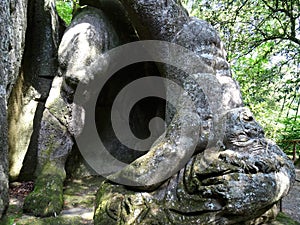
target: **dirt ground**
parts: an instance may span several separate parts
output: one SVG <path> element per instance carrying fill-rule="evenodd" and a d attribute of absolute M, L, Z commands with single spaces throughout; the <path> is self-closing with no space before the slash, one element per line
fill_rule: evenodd
<path fill-rule="evenodd" d="M 7 221 L 3 224 L 8 225 L 20 224 L 24 225 L 28 224 L 45 224 L 49 225 L 70 224 L 80 225 L 82 224 L 93 225 L 93 217 L 95 194 L 101 183 L 104 178 L 91 177 L 80 180 L 74 180 L 66 182 L 64 194 L 64 208 L 60 215 L 56 217 L 46 218 L 38 218 L 23 214 L 22 209 L 24 198 L 33 188 L 33 182 L 28 182 L 11 184 L 10 192 L 10 204 L 7 215 Z M 300 222 L 300 167 L 296 169 L 296 178 L 297 180 L 287 196 L 282 199 L 282 211 L 296 221 Z M 282 225 L 287 223 L 278 223 Z"/>
<path fill-rule="evenodd" d="M 292 218 L 297 221 L 300 222 L 300 168 L 296 168 L 296 181 L 294 184 L 294 185 L 287 196 L 283 198 L 282 203 L 282 211 L 287 214 Z"/>

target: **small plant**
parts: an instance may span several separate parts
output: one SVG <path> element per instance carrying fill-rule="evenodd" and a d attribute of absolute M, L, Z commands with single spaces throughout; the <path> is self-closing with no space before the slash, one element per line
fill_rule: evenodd
<path fill-rule="evenodd" d="M 75 1 L 69 0 L 57 0 L 56 3 L 56 9 L 58 14 L 61 18 L 66 24 L 68 26 L 71 22 L 73 15 L 73 9 L 79 4 Z"/>

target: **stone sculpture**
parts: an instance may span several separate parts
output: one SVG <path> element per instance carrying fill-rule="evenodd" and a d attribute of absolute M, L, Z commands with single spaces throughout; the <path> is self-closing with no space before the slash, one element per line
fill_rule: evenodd
<path fill-rule="evenodd" d="M 38 162 L 36 172 L 38 175 L 34 191 L 27 197 L 24 206 L 24 211 L 33 213 L 38 216 L 49 216 L 57 214 L 61 211 L 63 204 L 63 183 L 66 177 L 65 166 L 66 160 L 72 149 L 74 142 L 72 136 L 76 131 L 76 127 L 72 126 L 72 112 L 74 108 L 72 101 L 73 95 L 78 81 L 84 79 L 85 73 L 90 65 L 91 59 L 102 53 L 102 49 L 115 47 L 118 41 L 111 26 L 100 10 L 87 8 L 83 13 L 79 14 L 65 33 L 60 44 L 59 51 L 60 76 L 55 77 L 44 110 L 38 142 Z M 111 46 L 107 44 L 109 42 Z"/>
<path fill-rule="evenodd" d="M 275 144 L 265 139 L 261 128 L 254 119 L 249 109 L 241 108 L 242 102 L 237 84 L 232 80 L 230 70 L 222 44 L 215 30 L 206 22 L 195 19 L 189 18 L 182 7 L 175 1 L 170 1 L 166 4 L 162 1 L 127 1 L 122 1 L 127 8 L 131 18 L 142 38 L 150 38 L 170 41 L 184 46 L 198 54 L 205 64 L 202 72 L 216 76 L 222 87 L 222 107 L 227 113 L 219 117 L 220 121 L 224 120 L 226 124 L 224 139 L 209 148 L 205 147 L 207 140 L 199 138 L 196 149 L 200 152 L 193 157 L 185 167 L 172 177 L 164 182 L 154 185 L 132 188 L 108 183 L 104 183 L 98 193 L 95 214 L 95 224 L 248 224 L 253 224 L 270 221 L 276 212 L 271 213 L 279 199 L 288 192 L 290 183 L 294 180 L 293 165 Z M 117 174 L 110 176 L 112 180 L 133 180 L 142 182 L 154 180 L 167 168 L 156 169 L 165 160 L 165 165 L 170 166 L 172 162 L 167 163 L 170 149 L 180 151 L 188 150 L 172 141 L 172 135 L 166 135 L 156 142 L 147 154 L 139 158 Z M 193 89 L 185 81 L 186 77 L 178 70 L 166 67 L 164 71 L 167 77 L 181 83 L 189 94 L 198 98 L 197 113 L 193 115 L 183 110 L 178 113 L 186 113 L 187 118 L 192 118 L 188 122 L 197 121 L 200 128 L 200 136 L 204 136 L 201 132 L 211 132 L 209 125 L 210 106 L 206 104 L 207 99 L 201 96 L 201 90 Z M 173 112 L 167 108 L 166 116 L 170 125 L 177 122 Z M 179 154 L 172 158 L 173 162 L 181 159 Z M 169 142 L 173 143 L 172 147 L 160 147 Z"/>
<path fill-rule="evenodd" d="M 185 167 L 155 190 L 150 192 L 139 192 L 121 185 L 112 184 L 108 182 L 104 183 L 98 193 L 95 214 L 95 224 L 259 224 L 268 222 L 276 216 L 276 204 L 283 195 L 287 194 L 290 186 L 290 181 L 294 179 L 293 165 L 290 161 L 275 144 L 265 139 L 261 128 L 254 119 L 250 111 L 246 108 L 237 108 L 227 112 L 224 116 L 227 122 L 223 149 L 208 149 L 203 152 L 193 156 Z"/>
<path fill-rule="evenodd" d="M 39 132 L 38 149 L 37 178 L 34 191 L 25 199 L 24 210 L 39 216 L 57 215 L 63 207 L 63 183 L 66 176 L 65 164 L 74 146 L 74 139 L 80 134 L 84 121 L 81 120 L 83 112 L 74 100 L 74 93 L 79 82 L 84 83 L 92 82 L 95 76 L 100 76 L 99 69 L 104 63 L 101 56 L 107 51 L 125 43 L 140 40 L 151 39 L 170 42 L 184 47 L 194 54 L 200 63 L 195 63 L 184 55 L 178 57 L 178 62 L 185 61 L 190 66 L 191 77 L 174 66 L 157 64 L 138 65 L 120 72 L 123 78 L 105 89 L 106 93 L 101 92 L 96 108 L 104 115 L 110 110 L 117 83 L 126 83 L 139 77 L 130 77 L 133 70 L 142 73 L 157 73 L 181 86 L 193 101 L 195 108 L 191 108 L 181 95 L 174 95 L 171 88 L 165 86 L 167 103 L 164 115 L 161 105 L 156 110 L 137 108 L 137 114 L 132 116 L 132 121 L 138 121 L 135 130 L 143 134 L 144 119 L 157 112 L 161 116 L 166 118 L 167 129 L 153 144 L 146 154 L 131 153 L 129 149 L 125 149 L 111 137 L 110 125 L 104 119 L 98 118 L 100 136 L 108 137 L 106 141 L 112 153 L 125 160 L 129 165 L 116 173 L 110 175 L 99 189 L 95 206 L 95 224 L 243 224 L 257 224 L 270 221 L 277 213 L 276 204 L 288 191 L 295 178 L 293 164 L 277 145 L 266 139 L 262 129 L 248 109 L 244 108 L 238 85 L 232 78 L 229 64 L 226 60 L 226 54 L 219 36 L 212 26 L 203 21 L 190 17 L 178 1 L 147 0 L 91 1 L 80 1 L 90 5 L 78 11 L 63 37 L 58 50 L 59 75 L 55 77 L 45 107 Z M 219 89 L 205 89 L 203 83 L 203 76 L 217 81 Z M 191 156 L 183 166 L 175 165 L 186 157 L 186 152 L 191 152 Z M 175 97 L 177 112 L 167 101 Z M 117 181 L 136 184 L 132 186 L 120 185 Z M 119 12 L 116 16 L 108 12 Z M 183 137 L 181 141 L 177 142 L 179 136 Z"/>

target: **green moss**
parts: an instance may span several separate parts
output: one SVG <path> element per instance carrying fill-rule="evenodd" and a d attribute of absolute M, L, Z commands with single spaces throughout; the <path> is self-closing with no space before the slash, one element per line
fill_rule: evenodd
<path fill-rule="evenodd" d="M 83 222 L 80 217 L 55 217 L 43 218 L 29 217 L 24 219 L 11 217 L 5 217 L 0 222 L 1 225 L 81 225 L 84 223 Z"/>
<path fill-rule="evenodd" d="M 9 207 L 7 211 L 7 215 L 2 218 L 4 219 L 0 220 L 0 225 L 13 225 L 15 220 L 16 220 L 22 216 L 22 208 L 21 210 L 18 206 L 14 205 L 9 205 Z"/>
<path fill-rule="evenodd" d="M 274 225 L 300 225 L 300 223 L 294 220 L 287 215 L 281 212 L 280 212 L 276 218 L 276 221 L 271 224 Z"/>
<path fill-rule="evenodd" d="M 111 224 L 111 225 L 116 224 L 116 220 L 112 218 L 109 216 L 108 215 L 106 211 L 107 204 L 109 201 L 111 197 L 109 187 L 110 189 L 110 184 L 106 183 L 108 182 L 103 182 L 100 188 L 97 193 L 96 198 L 95 204 L 96 208 L 95 207 L 94 223 L 98 225 L 102 225 Z M 121 200 L 120 203 L 121 205 Z"/>
<path fill-rule="evenodd" d="M 60 169 L 55 166 L 48 163 L 43 169 L 41 173 L 38 177 L 35 183 L 34 191 L 27 196 L 25 200 L 23 208 L 24 212 L 34 214 L 32 215 L 44 217 L 51 216 L 55 216 L 59 214 L 62 209 L 63 205 L 63 184 L 65 177 L 65 173 L 63 169 Z"/>
<path fill-rule="evenodd" d="M 9 217 L 5 216 L 0 220 L 0 224 L 3 225 L 13 225 L 15 220 L 15 217 Z"/>

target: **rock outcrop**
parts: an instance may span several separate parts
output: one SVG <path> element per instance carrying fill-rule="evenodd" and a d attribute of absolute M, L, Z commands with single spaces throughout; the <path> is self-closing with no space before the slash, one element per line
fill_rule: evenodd
<path fill-rule="evenodd" d="M 58 18 L 55 9 L 55 1 L 34 0 L 28 3 L 28 14 L 31 15 L 28 19 L 28 26 L 26 34 L 25 49 L 22 68 L 21 72 L 13 89 L 9 101 L 8 113 L 9 121 L 9 146 L 10 178 L 14 180 L 19 178 L 32 180 L 36 164 L 34 163 L 37 159 L 37 144 L 38 134 L 40 127 L 40 122 L 46 99 L 48 96 L 52 81 L 57 74 L 57 52 L 59 41 L 59 33 L 61 33 Z"/>
<path fill-rule="evenodd" d="M 7 103 L 16 80 L 19 75 L 23 53 L 24 47 L 26 26 L 27 22 L 26 16 L 27 10 L 27 1 L 19 0 L 7 1 L 5 0 L 0 2 L 0 31 L 1 35 L 0 40 L 0 53 L 1 57 L 0 62 L 0 109 L 1 113 L 0 120 L 0 138 L 1 142 L 0 153 L 0 218 L 5 211 L 8 204 L 8 138 L 7 134 L 8 129 L 7 114 Z"/>
<path fill-rule="evenodd" d="M 8 154 L 7 135 L 7 115 L 6 111 L 7 107 L 7 99 L 6 86 L 7 82 L 8 66 L 9 58 L 7 57 L 9 50 L 9 38 L 10 36 L 8 22 L 9 24 L 9 8 L 8 1 L 2 1 L 0 4 L 0 15 L 2 19 L 0 22 L 0 30 L 1 34 L 0 45 L 0 54 L 4 56 L 0 61 L 0 109 L 1 113 L 0 122 L 0 141 L 1 139 L 0 156 L 0 218 L 5 211 L 8 204 L 8 163 L 7 158 Z"/>
<path fill-rule="evenodd" d="M 138 192 L 120 185 L 113 185 L 108 182 L 104 183 L 98 192 L 95 215 L 95 224 L 218 224 L 255 224 L 266 223 L 275 218 L 278 212 L 276 204 L 282 196 L 286 195 L 290 187 L 290 182 L 295 179 L 293 164 L 283 152 L 273 143 L 264 138 L 263 131 L 254 119 L 250 111 L 245 108 L 236 108 L 223 115 L 226 122 L 226 128 L 223 148 L 207 149 L 203 152 L 192 157 L 185 167 L 154 191 L 150 192 Z"/>

